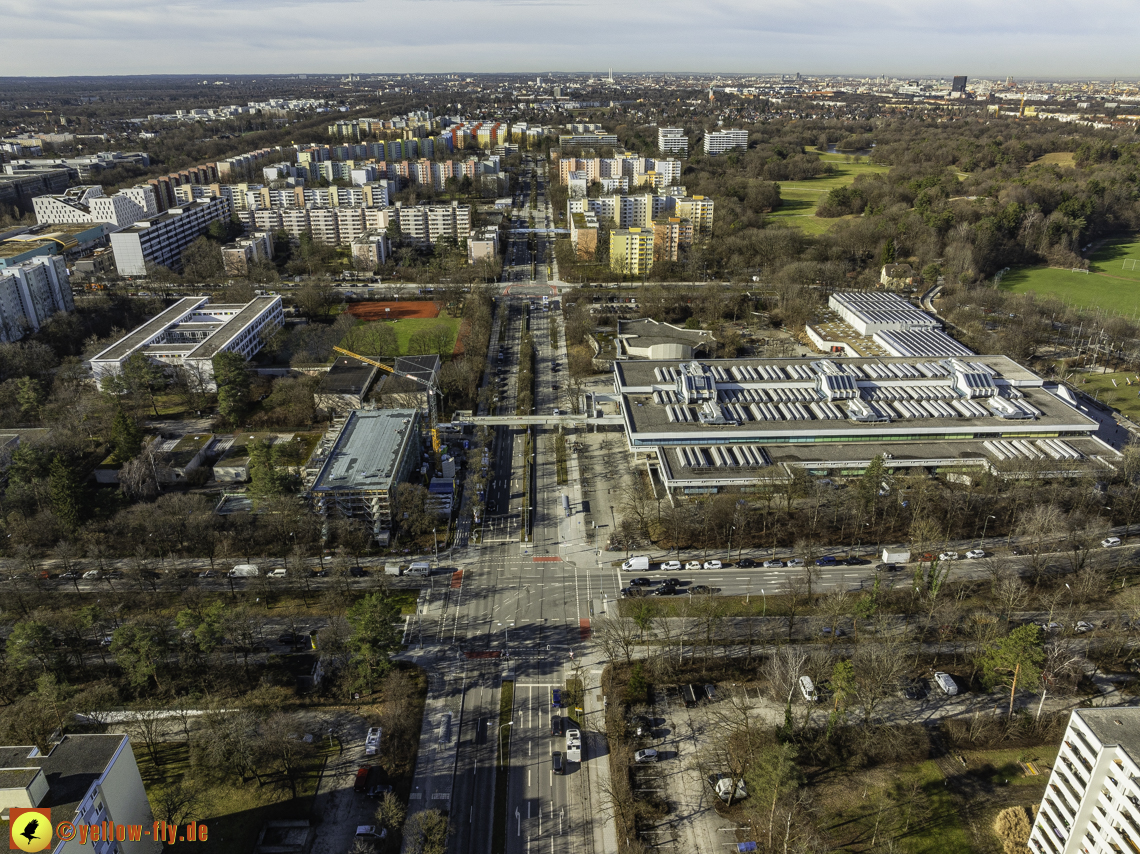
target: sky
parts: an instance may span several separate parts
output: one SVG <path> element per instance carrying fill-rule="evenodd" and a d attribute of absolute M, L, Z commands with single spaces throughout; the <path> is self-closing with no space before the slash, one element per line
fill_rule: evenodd
<path fill-rule="evenodd" d="M 1044 79 L 1140 78 L 1140 4 L 1132 0 L 958 0 L 934 3 L 929 0 L 483 0 L 121 0 L 0 0 L 0 77 L 172 73 L 367 73 L 452 72 L 663 71 L 931 76 L 1012 77 Z"/>

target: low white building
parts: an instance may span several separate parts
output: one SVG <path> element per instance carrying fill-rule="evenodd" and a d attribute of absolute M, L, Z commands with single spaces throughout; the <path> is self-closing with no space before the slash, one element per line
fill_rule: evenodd
<path fill-rule="evenodd" d="M 206 390 L 215 390 L 212 358 L 224 352 L 236 352 L 248 360 L 262 348 L 265 338 L 284 323 L 280 296 L 257 297 L 246 304 L 213 304 L 205 297 L 186 297 L 134 330 L 90 360 L 93 375 L 101 384 L 106 377 L 121 373 L 123 365 L 136 352 L 160 364 L 186 367 Z"/>

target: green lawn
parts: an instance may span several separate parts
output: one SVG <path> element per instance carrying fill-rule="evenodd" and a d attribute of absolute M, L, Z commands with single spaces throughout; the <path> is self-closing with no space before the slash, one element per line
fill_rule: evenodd
<path fill-rule="evenodd" d="M 377 325 L 391 325 L 395 330 L 400 355 L 409 355 L 408 347 L 411 339 L 416 332 L 425 328 L 429 329 L 441 324 L 448 326 L 451 331 L 451 349 L 454 349 L 462 319 L 441 315 L 435 318 L 407 318 L 394 321 L 373 321 Z M 371 325 L 364 321 L 357 323 L 357 329 L 363 326 Z M 345 346 L 343 340 L 339 346 Z"/>
<path fill-rule="evenodd" d="M 208 851 L 220 854 L 245 854 L 253 849 L 262 826 L 267 820 L 304 817 L 309 813 L 323 761 L 319 756 L 300 783 L 298 800 L 291 800 L 288 790 L 271 785 L 259 786 L 254 780 L 247 783 L 208 783 L 194 777 L 194 788 L 200 799 L 200 806 L 194 816 L 209 829 L 208 843 L 179 843 L 178 849 L 189 854 Z M 165 786 L 175 784 L 190 772 L 189 751 L 185 742 L 161 744 L 157 752 L 161 763 L 157 766 L 141 742 L 135 744 L 136 758 L 143 781 L 153 804 L 158 803 L 158 792 Z"/>
<path fill-rule="evenodd" d="M 1090 373 L 1080 373 L 1070 378 L 1070 382 L 1081 391 L 1110 406 L 1132 419 L 1140 419 L 1140 383 L 1135 372 L 1113 372 L 1108 374 Z M 1130 380 L 1132 384 L 1128 385 L 1126 379 Z M 1118 384 L 1113 385 L 1113 379 Z"/>
<path fill-rule="evenodd" d="M 1090 274 L 1076 273 L 1066 269 L 1046 267 L 1023 268 L 1011 271 L 1003 277 L 1000 287 L 1004 290 L 1016 293 L 1033 292 L 1043 296 L 1054 296 L 1069 304 L 1082 308 L 1101 308 L 1119 314 L 1132 315 L 1140 310 L 1140 271 L 1121 271 L 1119 258 L 1128 257 L 1127 252 L 1135 252 L 1131 257 L 1140 258 L 1140 250 L 1132 249 L 1139 244 L 1129 243 L 1106 247 L 1094 255 Z M 1114 267 L 1114 272 L 1106 272 Z"/>
<path fill-rule="evenodd" d="M 831 164 L 836 171 L 831 175 L 797 181 L 780 182 L 782 206 L 768 216 L 776 220 L 782 220 L 811 234 L 819 234 L 825 232 L 838 220 L 817 218 L 814 214 L 819 202 L 831 189 L 852 184 L 860 174 L 885 174 L 890 167 L 865 162 L 859 163 L 847 163 L 844 155 L 822 154 L 821 159 Z"/>

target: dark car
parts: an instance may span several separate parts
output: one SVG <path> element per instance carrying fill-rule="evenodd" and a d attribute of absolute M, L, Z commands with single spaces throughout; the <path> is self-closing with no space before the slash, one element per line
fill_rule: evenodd
<path fill-rule="evenodd" d="M 743 558 L 738 561 L 737 566 L 743 568 L 753 568 L 757 566 L 756 561 L 750 558 Z"/>
<path fill-rule="evenodd" d="M 563 756 L 560 751 L 552 751 L 552 769 L 554 774 L 560 775 L 564 773 L 564 767 Z"/>
<path fill-rule="evenodd" d="M 654 596 L 669 596 L 673 595 L 677 592 L 675 587 L 667 585 L 662 585 L 653 589 L 652 594 Z"/>
<path fill-rule="evenodd" d="M 563 731 L 562 724 L 562 717 L 559 715 L 551 715 L 551 735 L 555 737 L 561 736 Z"/>
<path fill-rule="evenodd" d="M 366 574 L 365 570 L 359 566 L 354 566 L 349 568 L 349 573 L 351 577 L 364 577 Z"/>
<path fill-rule="evenodd" d="M 354 792 L 363 794 L 367 792 L 368 786 L 368 780 L 371 768 L 367 766 L 359 768 L 356 774 L 354 784 Z"/>
<path fill-rule="evenodd" d="M 379 798 L 388 793 L 393 792 L 393 787 L 387 783 L 386 773 L 382 767 L 374 766 L 370 768 L 367 780 L 367 786 L 366 795 L 371 798 Z"/>
<path fill-rule="evenodd" d="M 708 683 L 703 686 L 705 698 L 710 702 L 715 702 L 717 698 L 716 689 L 714 684 Z"/>
<path fill-rule="evenodd" d="M 301 637 L 290 633 L 286 633 L 279 636 L 277 640 L 280 644 L 295 646 L 301 644 Z"/>
<path fill-rule="evenodd" d="M 695 594 L 707 594 L 711 593 L 711 588 L 705 585 L 695 585 L 689 589 L 689 592 Z"/>
<path fill-rule="evenodd" d="M 313 573 L 313 577 L 324 578 L 329 576 L 329 570 L 315 570 Z"/>
<path fill-rule="evenodd" d="M 681 579 L 673 578 L 667 578 L 661 583 L 665 586 L 672 587 L 676 587 L 682 584 Z"/>
<path fill-rule="evenodd" d="M 870 561 L 866 559 L 858 557 L 849 557 L 844 561 L 847 566 L 858 566 L 869 565 Z"/>
<path fill-rule="evenodd" d="M 893 572 L 898 570 L 900 568 L 895 564 L 892 563 L 888 564 L 880 563 L 875 566 L 876 571 L 882 571 Z"/>
<path fill-rule="evenodd" d="M 1025 551 L 1022 547 L 1016 546 L 1010 549 L 1011 554 L 1017 556 L 1025 555 Z"/>
<path fill-rule="evenodd" d="M 646 586 L 651 586 L 652 582 L 651 579 L 644 577 L 638 577 L 630 580 L 630 585 L 639 587 Z"/>
<path fill-rule="evenodd" d="M 837 565 L 837 559 L 833 556 L 827 555 L 820 558 L 815 561 L 815 566 L 833 566 Z"/>

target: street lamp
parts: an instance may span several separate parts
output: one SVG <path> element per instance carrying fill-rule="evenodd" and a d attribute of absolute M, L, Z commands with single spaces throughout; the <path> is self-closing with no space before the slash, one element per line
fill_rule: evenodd
<path fill-rule="evenodd" d="M 985 537 L 985 532 L 988 525 L 988 521 L 992 519 L 996 519 L 996 516 L 992 515 L 988 515 L 983 526 L 982 536 L 979 540 L 978 546 L 980 550 L 982 547 L 982 542 Z"/>
<path fill-rule="evenodd" d="M 500 764 L 501 766 L 505 765 L 505 758 L 503 755 L 502 730 L 507 727 L 513 725 L 513 720 L 501 725 L 499 728 L 500 756 Z"/>

